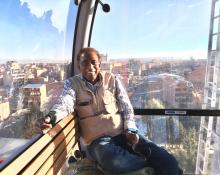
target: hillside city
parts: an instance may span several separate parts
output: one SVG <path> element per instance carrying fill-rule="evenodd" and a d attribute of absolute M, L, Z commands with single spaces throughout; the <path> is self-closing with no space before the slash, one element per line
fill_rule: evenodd
<path fill-rule="evenodd" d="M 122 81 L 129 94 L 132 103 L 135 108 L 146 108 L 148 100 L 155 99 L 161 102 L 164 108 L 188 108 L 197 109 L 202 107 L 203 99 L 204 82 L 205 72 L 206 60 L 195 60 L 192 58 L 188 60 L 182 60 L 153 59 L 150 61 L 141 61 L 136 59 L 120 60 L 108 60 L 106 55 L 102 55 L 102 60 L 101 69 L 115 74 L 119 74 Z M 69 63 L 32 63 L 22 64 L 15 61 L 9 61 L 5 64 L 0 64 L 0 120 L 5 120 L 17 110 L 29 108 L 31 105 L 36 104 L 42 108 L 49 99 L 47 98 L 56 98 L 51 96 L 56 96 L 62 86 L 61 81 L 65 79 L 70 69 Z M 18 103 L 19 94 L 23 96 Z M 15 91 L 19 89 L 19 92 Z"/>
<path fill-rule="evenodd" d="M 131 101 L 134 108 L 177 108 L 198 109 L 202 109 L 206 60 L 196 60 L 192 58 L 188 60 L 162 59 L 152 59 L 149 61 L 142 61 L 135 59 L 108 60 L 108 56 L 102 54 L 102 60 L 101 69 L 119 75 L 124 85 L 128 92 Z M 0 65 L 0 121 L 6 121 L 20 116 L 22 112 L 30 108 L 34 105 L 39 107 L 42 112 L 46 113 L 53 104 L 55 100 L 59 95 L 62 89 L 62 81 L 67 77 L 67 73 L 70 72 L 70 63 L 28 63 L 24 64 L 13 61 L 9 61 Z M 159 106 L 151 105 L 156 102 Z"/>
<path fill-rule="evenodd" d="M 201 109 L 203 104 L 204 78 L 205 76 L 206 60 L 200 60 L 192 58 L 186 60 L 163 58 L 142 59 L 138 58 L 118 59 L 110 60 L 107 55 L 101 54 L 102 59 L 101 70 L 108 71 L 118 75 L 127 91 L 132 104 L 134 108 L 150 109 L 159 108 L 174 109 L 178 108 L 185 109 Z M 34 127 L 34 123 L 36 119 L 45 115 L 56 101 L 62 91 L 63 81 L 69 75 L 71 68 L 71 62 L 61 63 L 22 63 L 15 61 L 8 61 L 0 66 L 0 145 L 3 144 L 3 152 L 4 148 L 4 143 L 16 143 L 16 147 L 25 143 L 36 135 Z M 197 143 L 200 118 L 176 117 L 166 117 L 162 116 L 152 117 L 151 116 L 145 117 L 135 116 L 140 131 L 155 143 L 171 147 L 170 151 L 174 151 L 181 161 L 186 163 L 185 167 L 190 171 L 194 171 L 195 165 L 195 160 L 189 161 L 192 157 L 196 157 Z M 190 157 L 187 153 L 182 154 L 185 150 L 182 146 L 182 142 L 194 143 L 190 150 Z M 0 151 L 0 158 L 7 159 L 5 153 Z M 177 148 L 171 145 L 177 145 Z M 188 129 L 190 131 L 185 133 Z"/>

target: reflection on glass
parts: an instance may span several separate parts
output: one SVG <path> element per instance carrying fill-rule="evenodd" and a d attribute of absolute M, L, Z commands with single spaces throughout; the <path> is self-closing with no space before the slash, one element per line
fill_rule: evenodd
<path fill-rule="evenodd" d="M 108 0 L 112 10 L 108 13 L 104 14 L 99 6 L 93 30 L 91 45 L 99 50 L 103 55 L 103 69 L 120 75 L 123 82 L 127 90 L 134 108 L 159 109 L 171 108 L 192 109 L 219 109 L 219 52 L 220 44 L 218 40 L 219 23 L 220 19 L 219 14 L 219 1 L 198 0 L 194 1 L 159 1 L 156 3 L 152 0 L 139 0 L 138 3 L 134 0 L 122 0 L 120 1 Z M 201 117 L 197 117 L 145 116 L 143 117 L 137 117 L 143 133 L 155 142 L 166 147 L 175 154 L 186 173 L 205 174 L 219 174 L 220 170 L 219 158 L 220 158 L 219 147 L 220 119 L 211 117 Z"/>
<path fill-rule="evenodd" d="M 152 0 L 148 1 L 141 0 L 138 4 L 133 0 L 117 2 L 110 0 L 111 11 L 108 13 L 104 13 L 99 6 L 97 14 L 94 24 L 91 45 L 99 50 L 103 54 L 104 60 L 102 70 L 107 70 L 120 75 L 123 82 L 129 93 L 132 103 L 135 108 L 151 108 L 150 102 L 155 99 L 160 104 L 160 108 L 192 108 L 201 109 L 204 102 L 204 94 L 207 54 L 211 7 L 211 1 L 202 0 L 197 3 L 189 1 L 177 1 L 173 2 L 167 1 L 163 1 L 156 3 Z M 103 36 L 105 36 L 105 40 L 103 42 Z"/>
<path fill-rule="evenodd" d="M 0 32 L 1 36 L 0 45 L 0 149 L 0 166 L 12 154 L 20 147 L 25 144 L 31 139 L 36 136 L 35 123 L 36 119 L 45 115 L 53 104 L 53 103 L 60 93 L 63 85 L 62 81 L 68 76 L 72 54 L 72 44 L 74 32 L 74 28 L 77 9 L 73 1 L 64 0 L 56 1 L 46 1 L 12 0 L 4 0 L 0 2 Z"/>
<path fill-rule="evenodd" d="M 128 59 L 127 61 L 121 60 L 110 60 L 107 55 L 102 54 L 102 63 L 101 68 L 102 70 L 109 71 L 115 74 L 119 74 L 121 78 L 123 83 L 129 94 L 129 96 L 134 108 L 155 108 L 151 103 L 156 103 L 158 104 L 156 108 L 181 108 L 195 109 L 202 108 L 203 101 L 204 81 L 205 74 L 206 60 L 196 60 L 192 58 L 188 60 L 158 60 L 144 61 L 132 59 Z"/>

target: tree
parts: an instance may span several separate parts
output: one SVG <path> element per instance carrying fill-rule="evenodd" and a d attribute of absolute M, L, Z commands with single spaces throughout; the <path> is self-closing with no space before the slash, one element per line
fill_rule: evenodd
<path fill-rule="evenodd" d="M 145 108 L 156 109 L 164 109 L 164 104 L 158 99 L 153 98 L 149 100 L 145 103 Z M 146 124 L 147 126 L 147 133 L 146 131 L 145 135 L 146 133 L 149 138 L 150 139 L 152 140 L 153 136 L 154 129 L 152 125 L 152 116 L 148 117 L 144 116 L 146 117 L 142 117 L 142 122 Z"/>
<path fill-rule="evenodd" d="M 145 105 L 146 108 L 155 109 L 164 109 L 165 108 L 163 103 L 158 99 L 153 98 L 149 100 L 148 100 L 146 104 Z"/>
<path fill-rule="evenodd" d="M 180 125 L 180 141 L 181 145 L 183 145 L 182 149 L 177 150 L 174 154 L 179 161 L 180 165 L 183 169 L 185 173 L 190 173 L 195 172 L 196 162 L 197 155 L 198 139 L 198 131 L 196 131 L 196 129 L 192 127 L 188 128 L 184 128 L 183 125 Z"/>
<path fill-rule="evenodd" d="M 36 134 L 35 124 L 37 119 L 44 116 L 43 112 L 41 112 L 38 106 L 34 105 L 30 108 L 30 112 L 25 114 L 24 119 L 24 131 L 23 136 L 26 138 L 30 138 L 35 134 Z"/>

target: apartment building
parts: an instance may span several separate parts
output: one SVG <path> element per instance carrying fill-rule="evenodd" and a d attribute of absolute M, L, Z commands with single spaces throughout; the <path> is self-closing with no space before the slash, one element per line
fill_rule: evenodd
<path fill-rule="evenodd" d="M 4 101 L 2 100 L 1 99 L 0 106 L 0 121 L 4 120 L 4 119 L 8 118 L 8 117 L 10 113 L 10 109 L 9 102 L 7 101 L 2 102 Z"/>
<path fill-rule="evenodd" d="M 3 82 L 4 86 L 9 86 L 14 85 L 12 86 L 17 87 L 23 84 L 24 84 L 24 69 L 22 69 L 20 65 L 17 62 L 13 61 L 9 61 L 9 63 L 8 61 L 6 65 L 7 67 L 7 68 L 3 75 Z"/>
<path fill-rule="evenodd" d="M 24 96 L 23 103 L 23 108 L 29 108 L 35 105 L 40 106 L 38 107 L 42 108 L 46 100 L 46 85 L 44 84 L 27 84 L 27 85 L 23 87 L 23 92 Z"/>

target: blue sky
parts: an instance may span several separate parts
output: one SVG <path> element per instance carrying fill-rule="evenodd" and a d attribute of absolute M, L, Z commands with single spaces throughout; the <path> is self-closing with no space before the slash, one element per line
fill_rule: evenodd
<path fill-rule="evenodd" d="M 121 0 L 116 2 L 115 0 L 109 0 L 109 4 L 111 5 L 111 12 L 106 14 L 99 10 L 99 14 L 96 18 L 94 29 L 92 43 L 94 46 L 107 53 L 112 53 L 111 57 L 129 57 L 129 55 L 133 57 L 160 56 L 188 57 L 193 56 L 197 58 L 206 57 L 207 53 L 209 26 L 211 4 L 211 0 L 137 0 L 130 0 L 131 4 L 125 3 L 129 0 Z M 118 17 L 118 10 L 122 15 Z"/>
<path fill-rule="evenodd" d="M 104 3 L 108 2 L 111 7 L 110 13 L 103 13 L 100 9 L 97 15 L 92 38 L 91 46 L 95 47 L 103 53 L 107 53 L 111 58 L 169 56 L 176 57 L 188 57 L 192 56 L 196 58 L 205 58 L 207 54 L 208 37 L 211 0 L 103 0 Z M 0 32 L 1 36 L 0 43 L 0 59 L 60 59 L 70 57 L 71 52 L 70 48 L 66 49 L 66 44 L 71 42 L 73 34 L 69 24 L 67 29 L 66 25 L 74 21 L 67 21 L 69 5 L 72 0 L 0 0 Z"/>
<path fill-rule="evenodd" d="M 60 0 L 16 0 L 0 0 L 0 32 L 1 36 L 0 43 L 0 60 L 31 60 L 31 61 L 39 59 L 46 60 L 61 59 L 65 59 L 66 57 L 70 57 L 72 47 L 67 49 L 65 48 L 70 39 L 72 41 L 74 27 L 72 27 L 72 31 L 69 29 L 71 26 L 66 24 L 70 23 L 74 23 L 75 19 L 68 19 L 69 9 L 70 1 L 73 7 L 73 0 L 66 0 L 68 1 Z M 70 34 L 69 38 L 65 37 Z"/>

